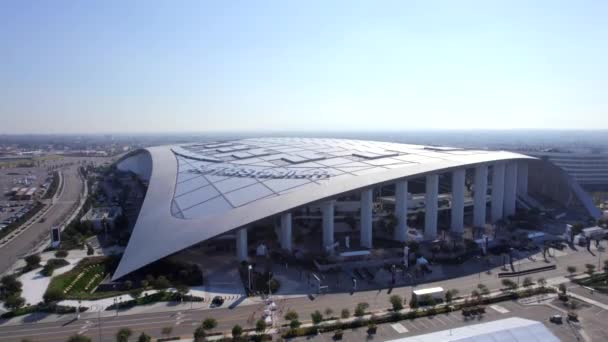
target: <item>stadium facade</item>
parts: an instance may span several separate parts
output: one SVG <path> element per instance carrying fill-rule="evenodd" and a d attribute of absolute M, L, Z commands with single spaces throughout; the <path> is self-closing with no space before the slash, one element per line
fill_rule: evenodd
<path fill-rule="evenodd" d="M 221 142 L 153 147 L 133 151 L 117 162 L 117 169 L 133 172 L 148 185 L 147 193 L 127 247 L 113 278 L 117 279 L 153 262 L 203 242 L 222 236 L 229 236 L 235 240 L 236 258 L 246 260 L 248 256 L 248 230 L 257 222 L 268 218 L 276 222 L 280 246 L 289 254 L 293 249 L 294 214 L 312 211 L 319 213 L 320 235 L 308 237 L 321 241 L 325 252 L 331 253 L 338 244 L 335 237 L 336 211 L 344 197 L 356 202 L 358 248 L 371 249 L 374 245 L 374 216 L 383 192 L 377 189 L 390 188 L 396 222 L 392 238 L 401 242 L 408 240 L 408 215 L 416 209 L 424 218 L 421 229 L 424 241 L 438 238 L 438 219 L 440 210 L 448 210 L 449 231 L 453 234 L 462 233 L 465 225 L 479 227 L 496 222 L 515 213 L 517 206 L 532 207 L 536 195 L 550 198 L 568 207 L 576 206 L 596 218 L 599 214 L 587 194 L 560 169 L 539 159 L 518 153 L 354 140 L 301 138 L 256 138 Z M 415 187 L 418 191 L 420 202 L 412 194 Z M 465 221 L 465 207 L 471 209 Z"/>

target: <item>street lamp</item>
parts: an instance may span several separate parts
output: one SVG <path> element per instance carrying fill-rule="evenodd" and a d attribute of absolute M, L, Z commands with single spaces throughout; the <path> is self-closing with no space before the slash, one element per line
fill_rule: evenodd
<path fill-rule="evenodd" d="M 248 282 L 250 294 L 252 292 L 251 281 L 251 275 L 252 269 L 252 265 L 248 265 Z"/>

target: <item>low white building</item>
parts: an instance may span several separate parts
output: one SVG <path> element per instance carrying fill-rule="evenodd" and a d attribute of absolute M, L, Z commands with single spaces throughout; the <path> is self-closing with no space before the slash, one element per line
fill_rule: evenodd
<path fill-rule="evenodd" d="M 111 229 L 115 227 L 115 222 L 122 214 L 122 208 L 119 206 L 107 206 L 105 207 L 93 207 L 81 218 L 81 222 L 90 222 L 96 230 L 102 230 L 104 227 L 104 221 L 108 226 L 107 228 Z"/>

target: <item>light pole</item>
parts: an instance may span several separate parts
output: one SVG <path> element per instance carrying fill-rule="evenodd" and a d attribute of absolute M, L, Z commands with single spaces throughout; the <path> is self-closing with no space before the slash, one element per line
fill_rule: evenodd
<path fill-rule="evenodd" d="M 252 265 L 248 265 L 248 285 L 250 293 L 252 292 L 251 281 L 251 275 L 252 269 Z"/>

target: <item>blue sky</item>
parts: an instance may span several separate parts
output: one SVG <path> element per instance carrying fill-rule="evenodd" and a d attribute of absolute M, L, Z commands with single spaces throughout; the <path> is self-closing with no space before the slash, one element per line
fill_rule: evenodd
<path fill-rule="evenodd" d="M 502 129 L 523 128 L 584 129 L 608 128 L 608 1 L 211 1 L 4 1 L 0 2 L 0 133 L 154 132 L 205 131 L 287 131 L 453 129 L 476 128 Z"/>

